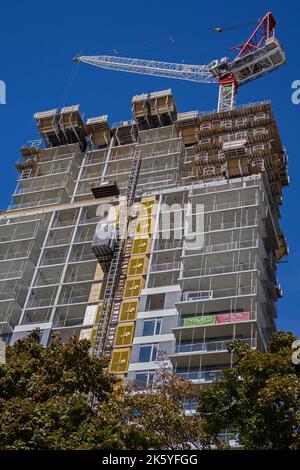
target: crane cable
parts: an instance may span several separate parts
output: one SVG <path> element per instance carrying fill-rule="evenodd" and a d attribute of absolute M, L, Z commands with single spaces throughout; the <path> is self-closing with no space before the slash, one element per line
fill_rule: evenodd
<path fill-rule="evenodd" d="M 232 25 L 223 27 L 219 27 L 221 26 L 215 28 L 215 31 L 219 33 L 223 32 L 232 31 L 245 28 L 248 26 L 260 23 L 261 19 L 257 19 L 259 20 L 254 20 L 243 23 Z"/>
<path fill-rule="evenodd" d="M 67 100 L 73 85 L 75 78 L 77 74 L 79 63 L 73 63 L 72 69 L 70 74 L 66 82 L 66 83 L 65 87 L 61 96 L 61 105 L 64 106 Z"/>

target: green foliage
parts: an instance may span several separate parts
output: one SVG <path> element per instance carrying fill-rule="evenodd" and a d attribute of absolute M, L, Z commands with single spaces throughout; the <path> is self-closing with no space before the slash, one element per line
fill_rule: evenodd
<path fill-rule="evenodd" d="M 155 389 L 149 387 L 145 393 L 133 393 L 129 386 L 123 398 L 123 404 L 121 408 L 121 415 L 124 421 L 131 423 L 131 428 L 137 432 L 142 432 L 144 441 L 147 443 L 148 448 L 155 448 L 177 450 L 196 448 L 202 449 L 210 446 L 210 440 L 203 429 L 202 420 L 198 414 L 191 415 L 187 415 L 184 408 L 184 402 L 191 400 L 195 397 L 195 387 L 189 382 L 184 380 L 167 370 L 163 369 L 157 372 L 155 379 Z"/>
<path fill-rule="evenodd" d="M 205 422 L 205 430 L 215 436 L 225 428 L 234 428 L 239 435 L 240 443 L 247 449 L 299 449 L 300 409 L 300 389 L 299 366 L 292 364 L 292 350 L 291 346 L 295 338 L 291 333 L 284 333 L 280 332 L 273 335 L 270 341 L 268 353 L 259 352 L 238 341 L 232 342 L 229 349 L 234 352 L 236 368 L 225 370 L 221 379 L 217 381 L 208 389 L 201 391 L 199 398 L 199 411 Z"/>
<path fill-rule="evenodd" d="M 7 349 L 7 364 L 0 366 L 0 450 L 22 449 L 26 450 L 61 449 L 140 449 L 159 448 L 168 449 L 211 448 L 212 443 L 219 448 L 224 447 L 216 438 L 226 428 L 234 429 L 239 435 L 240 443 L 247 449 L 300 449 L 300 366 L 292 363 L 292 342 L 296 339 L 292 334 L 278 333 L 271 338 L 268 353 L 259 352 L 238 341 L 231 342 L 229 349 L 234 353 L 235 368 L 224 370 L 222 377 L 209 388 L 200 391 L 198 412 L 187 417 L 183 402 L 194 399 L 196 392 L 195 386 L 162 368 L 156 376 L 155 389 L 150 387 L 143 392 L 137 392 L 130 386 L 125 387 L 107 372 L 107 359 L 94 357 L 89 354 L 90 342 L 71 338 L 68 343 L 62 344 L 58 336 L 54 336 L 52 343 L 48 348 L 41 347 L 37 330 Z M 97 406 L 91 407 L 91 396 L 97 400 Z"/>
<path fill-rule="evenodd" d="M 47 349 L 41 346 L 38 339 L 38 331 L 34 331 L 28 337 L 17 342 L 7 349 L 7 364 L 0 367 L 0 442 L 1 449 L 72 449 L 105 448 L 106 443 L 110 444 L 111 440 L 109 422 L 107 427 L 102 428 L 101 440 L 99 442 L 91 441 L 86 429 L 99 426 L 97 417 L 91 406 L 89 397 L 93 396 L 101 403 L 106 403 L 113 391 L 115 379 L 104 370 L 107 364 L 106 359 L 96 358 L 89 354 L 90 345 L 88 341 L 79 341 L 74 337 L 67 344 L 62 344 L 58 336 L 54 336 L 52 343 Z"/>

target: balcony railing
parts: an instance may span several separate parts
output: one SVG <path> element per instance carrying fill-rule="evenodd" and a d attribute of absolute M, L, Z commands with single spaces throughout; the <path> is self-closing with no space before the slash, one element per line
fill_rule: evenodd
<path fill-rule="evenodd" d="M 161 128 L 149 130 L 149 129 L 142 131 L 139 132 L 139 137 L 140 139 L 139 144 L 144 144 L 163 141 L 168 140 L 176 139 L 180 139 L 177 134 L 175 128 L 174 130 L 174 126 L 167 126 Z"/>
<path fill-rule="evenodd" d="M 0 301 L 4 301 L 13 299 L 17 299 L 19 295 L 20 291 L 20 289 L 15 289 L 13 290 L 9 290 L 4 292 L 0 292 Z"/>
<path fill-rule="evenodd" d="M 257 291 L 256 286 L 244 286 L 246 287 L 241 287 L 221 289 L 210 290 L 196 291 L 192 291 L 184 292 L 182 302 L 194 302 L 199 300 L 202 301 L 209 300 L 213 300 L 219 298 L 231 297 L 247 295 L 256 295 Z"/>
<path fill-rule="evenodd" d="M 54 321 L 53 327 L 56 328 L 72 327 L 77 326 L 82 326 L 84 317 L 82 314 L 82 316 L 74 318 L 70 317 L 70 318 L 67 317 L 62 319 L 58 319 Z"/>
<path fill-rule="evenodd" d="M 59 264 L 64 264 L 66 260 L 67 256 L 66 255 L 59 257 L 55 257 L 49 258 L 46 256 L 43 257 L 40 264 L 41 266 L 45 266 Z"/>
<path fill-rule="evenodd" d="M 150 270 L 150 272 L 165 271 L 176 270 L 180 269 L 180 262 L 174 262 L 170 263 L 166 263 L 156 264 L 151 265 Z"/>
<path fill-rule="evenodd" d="M 51 183 L 52 184 L 46 183 L 43 185 L 32 184 L 28 187 L 20 187 L 20 186 L 15 189 L 14 195 L 23 194 L 29 193 L 37 191 L 44 191 L 61 188 L 65 188 L 67 183 L 70 181 L 69 178 L 65 178 L 59 182 Z"/>
<path fill-rule="evenodd" d="M 217 341 L 205 342 L 193 342 L 185 344 L 181 343 L 175 344 L 175 354 L 184 353 L 201 352 L 205 353 L 214 352 L 226 352 L 228 349 L 229 343 L 234 340 L 232 339 L 228 340 Z M 256 338 L 248 338 L 246 339 L 240 339 L 241 342 L 248 345 L 252 348 L 256 348 Z"/>
<path fill-rule="evenodd" d="M 103 278 L 100 276 L 96 278 L 95 277 L 95 272 L 93 273 L 89 273 L 75 274 L 71 274 L 65 278 L 65 283 L 85 282 L 91 282 L 99 280 L 100 280 Z"/>
<path fill-rule="evenodd" d="M 10 251 L 3 254 L 0 254 L 0 261 L 4 261 L 17 259 L 22 258 L 27 258 L 30 256 L 32 247 L 31 249 L 31 246 L 29 249 L 21 251 L 13 251 L 15 252 Z"/>
<path fill-rule="evenodd" d="M 214 275 L 218 274 L 233 273 L 247 271 L 257 269 L 257 263 L 242 263 L 244 264 L 239 264 L 227 266 L 218 266 L 206 268 L 198 269 L 193 269 L 189 270 L 185 269 L 183 272 L 183 277 L 179 280 L 183 281 L 190 278 L 197 278 L 203 276 Z"/>
<path fill-rule="evenodd" d="M 185 372 L 176 372 L 175 370 L 176 375 L 186 380 L 193 381 L 205 382 L 209 382 L 217 379 L 221 376 L 223 371 L 221 370 L 213 370 L 209 371 L 205 371 Z"/>
<path fill-rule="evenodd" d="M 58 196 L 53 198 L 36 200 L 31 202 L 24 202 L 16 203 L 14 202 L 8 206 L 7 210 L 16 210 L 26 208 L 39 206 L 43 205 L 47 205 L 59 203 L 61 202 L 62 195 L 62 191 L 60 191 Z"/>
<path fill-rule="evenodd" d="M 193 249 L 188 247 L 185 242 L 184 248 L 189 251 L 185 256 L 191 256 L 195 254 L 203 254 L 214 253 L 218 252 L 235 250 L 251 248 L 259 248 L 259 242 L 258 237 L 257 239 L 226 243 L 221 244 L 202 246 L 204 247 L 200 248 Z"/>
<path fill-rule="evenodd" d="M 1 280 L 14 279 L 22 277 L 23 273 L 23 269 L 15 271 L 9 271 L 2 273 L 1 271 L 0 276 L 0 282 Z"/>
<path fill-rule="evenodd" d="M 170 240 L 162 240 L 159 239 L 155 240 L 153 251 L 160 251 L 167 250 L 171 249 L 182 248 L 183 242 L 183 240 L 182 239 L 174 240 L 168 241 Z"/>
<path fill-rule="evenodd" d="M 248 312 L 230 312 L 224 313 L 224 316 L 229 315 L 229 320 L 225 323 L 221 321 L 216 324 L 222 325 L 230 323 L 241 322 L 253 320 L 257 320 L 257 318 L 263 314 L 259 313 L 258 315 L 256 310 L 251 310 Z M 205 326 L 215 325 L 215 322 L 205 322 L 206 315 L 202 315 L 203 323 L 199 322 L 200 323 L 195 322 L 195 323 L 191 322 L 190 326 L 186 324 L 186 320 L 192 320 L 195 318 L 199 317 L 199 314 L 196 314 L 190 317 L 183 316 L 179 317 L 178 322 L 178 326 L 179 328 L 183 326 L 193 328 L 199 326 Z M 208 314 L 209 320 L 211 316 L 215 316 L 215 314 Z M 220 314 L 222 318 L 223 314 Z"/>
<path fill-rule="evenodd" d="M 57 164 L 52 164 L 50 167 L 43 171 L 41 171 L 41 165 L 39 170 L 33 175 L 29 178 L 19 178 L 19 181 L 26 182 L 31 182 L 36 181 L 37 178 L 41 178 L 45 177 L 47 178 L 57 174 L 63 174 L 69 172 L 72 167 L 74 164 L 73 160 L 66 165 L 65 163 L 61 164 L 55 163 Z M 49 163 L 47 162 L 42 162 L 42 164 L 45 163 Z"/>
<path fill-rule="evenodd" d="M 86 293 L 81 295 L 74 295 L 64 296 L 59 300 L 59 304 L 63 305 L 66 304 L 86 303 L 88 302 L 92 303 L 92 301 L 89 301 L 89 292 Z"/>
<path fill-rule="evenodd" d="M 69 238 L 65 238 L 57 239 L 53 238 L 48 239 L 46 243 L 45 248 L 50 247 L 61 245 L 69 245 L 70 243 L 70 236 Z"/>

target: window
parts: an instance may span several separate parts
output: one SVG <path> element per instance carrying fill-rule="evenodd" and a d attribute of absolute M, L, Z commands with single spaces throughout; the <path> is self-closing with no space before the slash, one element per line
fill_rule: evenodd
<path fill-rule="evenodd" d="M 151 345 L 146 345 L 140 346 L 139 357 L 139 362 L 151 362 L 156 360 L 157 356 L 158 349 L 158 345 L 156 344 L 149 344 Z"/>
<path fill-rule="evenodd" d="M 7 334 L 4 334 L 0 335 L 0 342 L 1 340 L 8 345 L 10 342 L 12 335 L 11 333 Z"/>
<path fill-rule="evenodd" d="M 147 387 L 151 387 L 153 383 L 154 379 L 154 373 L 152 372 L 146 372 L 144 373 L 137 373 L 135 379 L 135 388 L 139 390 L 142 390 L 146 388 Z"/>
<path fill-rule="evenodd" d="M 160 334 L 161 328 L 161 319 L 154 319 L 152 320 L 148 320 L 144 321 L 143 332 L 143 336 L 148 336 Z"/>
<path fill-rule="evenodd" d="M 160 310 L 164 308 L 165 300 L 165 294 L 163 293 L 159 294 L 148 295 L 146 306 L 146 311 Z"/>

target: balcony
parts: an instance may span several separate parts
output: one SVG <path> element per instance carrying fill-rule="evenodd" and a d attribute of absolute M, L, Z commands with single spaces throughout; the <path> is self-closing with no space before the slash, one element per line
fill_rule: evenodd
<path fill-rule="evenodd" d="M 10 211 L 35 207 L 47 205 L 58 204 L 62 202 L 67 202 L 68 198 L 66 194 L 65 190 L 60 190 L 57 197 L 49 198 L 45 199 L 43 198 L 28 202 L 21 202 L 17 203 L 13 202 L 8 206 L 7 211 Z"/>
<path fill-rule="evenodd" d="M 170 361 L 175 369 L 203 368 L 210 367 L 217 371 L 225 366 L 226 367 L 232 367 L 232 353 L 228 352 L 229 343 L 234 340 L 233 336 L 229 339 L 205 341 L 190 341 L 174 342 L 174 346 L 173 353 L 169 355 Z M 246 344 L 255 350 L 257 344 L 255 336 L 250 338 L 242 339 L 239 338 L 242 343 Z"/>
<path fill-rule="evenodd" d="M 165 263 L 155 264 L 151 265 L 149 272 L 154 273 L 152 272 L 168 271 L 179 270 L 180 268 L 181 262 L 179 261 L 177 262 Z"/>
<path fill-rule="evenodd" d="M 182 239 L 174 240 L 166 240 L 156 239 L 154 243 L 153 251 L 161 251 L 172 250 L 180 248 L 182 249 L 183 240 Z"/>
<path fill-rule="evenodd" d="M 15 326 L 17 325 L 21 315 L 21 308 L 15 300 L 11 300 L 11 301 L 0 304 L 0 334 L 8 334 L 12 333 Z"/>
<path fill-rule="evenodd" d="M 41 185 L 40 185 L 35 182 L 32 183 L 28 186 L 21 185 L 19 184 L 15 190 L 13 197 L 34 192 L 41 192 L 53 190 L 61 188 L 66 188 L 67 184 L 70 182 L 70 178 L 64 178 L 60 181 L 59 181 L 52 183 L 47 182 Z"/>
<path fill-rule="evenodd" d="M 257 269 L 257 263 L 247 263 L 225 266 L 214 266 L 206 268 L 198 269 L 194 269 L 184 270 L 183 275 L 179 280 L 179 281 L 183 282 L 192 278 L 198 279 L 200 277 L 225 274 L 249 271 Z"/>
<path fill-rule="evenodd" d="M 194 383 L 208 382 L 209 383 L 221 377 L 223 370 L 221 369 L 217 370 L 201 371 L 179 372 L 175 371 L 176 375 L 186 380 L 188 380 Z"/>
<path fill-rule="evenodd" d="M 178 354 L 203 353 L 208 353 L 223 352 L 228 350 L 229 343 L 234 340 L 233 339 L 227 340 L 218 341 L 200 342 L 196 342 L 180 343 L 175 344 L 175 353 Z M 256 338 L 248 338 L 246 339 L 240 339 L 241 342 L 248 345 L 252 348 L 256 347 Z"/>
<path fill-rule="evenodd" d="M 22 178 L 22 175 L 17 181 L 28 182 L 32 183 L 40 180 L 43 178 L 48 178 L 54 175 L 64 174 L 69 173 L 72 168 L 74 168 L 74 162 L 70 160 L 68 164 L 64 161 L 53 163 L 49 165 L 50 162 L 44 161 L 46 162 L 40 162 L 38 169 L 30 178 Z"/>
<path fill-rule="evenodd" d="M 178 137 L 175 129 L 174 126 L 167 126 L 162 128 L 140 131 L 139 134 L 140 141 L 139 143 L 140 145 L 152 143 L 157 142 L 167 141 L 176 139 L 180 139 Z"/>
<path fill-rule="evenodd" d="M 221 298 L 241 296 L 248 295 L 256 295 L 257 291 L 256 286 L 244 286 L 246 287 L 241 287 L 222 289 L 210 290 L 196 291 L 192 291 L 184 292 L 183 299 L 180 303 L 203 301 L 211 300 Z"/>
<path fill-rule="evenodd" d="M 195 256 L 224 252 L 257 248 L 260 252 L 260 255 L 266 259 L 267 255 L 264 247 L 263 242 L 258 236 L 256 239 L 226 243 L 211 245 L 207 245 L 200 248 L 192 248 L 188 247 L 185 242 L 184 249 L 184 253 L 183 255 L 186 259 L 190 257 L 191 258 Z"/>
<path fill-rule="evenodd" d="M 247 285 L 245 286 L 220 289 L 195 291 L 189 291 L 185 293 L 182 300 L 175 302 L 176 309 L 180 315 L 199 316 L 209 314 L 212 312 L 222 312 L 231 311 L 233 299 L 234 299 L 236 307 L 236 311 L 244 311 L 248 312 L 252 309 L 253 297 L 257 297 L 260 302 L 264 300 L 260 298 L 261 292 L 255 285 Z"/>
<path fill-rule="evenodd" d="M 142 150 L 143 154 L 143 160 L 152 159 L 152 158 L 161 157 L 168 157 L 171 155 L 179 154 L 183 151 L 182 144 L 179 139 L 179 142 L 175 145 L 171 142 L 169 142 L 169 144 L 165 149 L 149 151 L 147 152 L 146 148 Z M 137 148 L 141 148 L 144 144 L 140 144 Z M 166 143 L 168 143 L 167 140 Z"/>

